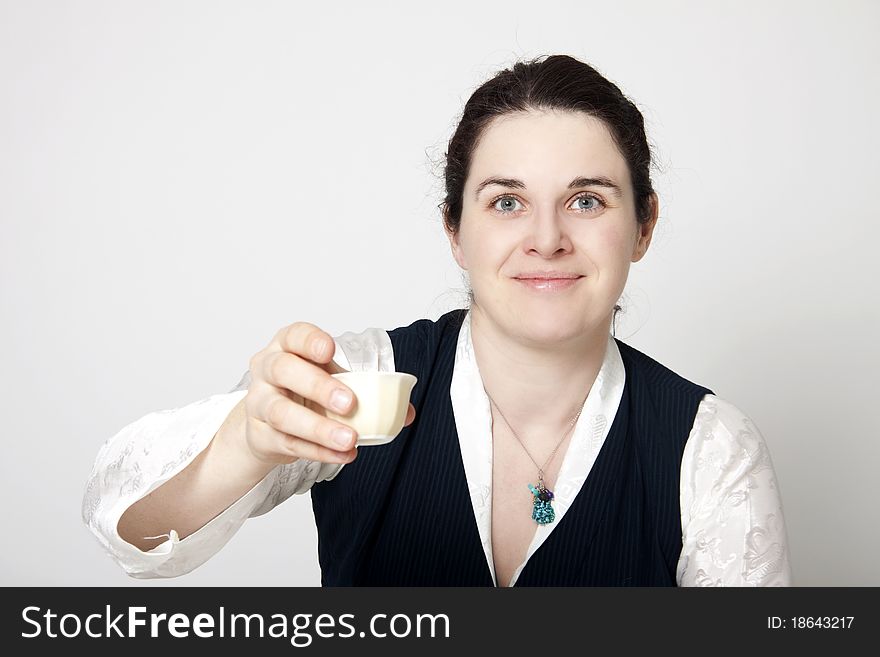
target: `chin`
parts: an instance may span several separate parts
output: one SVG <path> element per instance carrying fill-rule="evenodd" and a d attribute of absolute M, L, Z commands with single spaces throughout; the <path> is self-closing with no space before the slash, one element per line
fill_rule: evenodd
<path fill-rule="evenodd" d="M 582 335 L 586 329 L 583 319 L 583 315 L 573 309 L 562 316 L 558 313 L 547 312 L 543 313 L 536 313 L 522 317 L 515 327 L 515 331 L 524 338 L 535 342 L 549 345 L 567 341 Z"/>

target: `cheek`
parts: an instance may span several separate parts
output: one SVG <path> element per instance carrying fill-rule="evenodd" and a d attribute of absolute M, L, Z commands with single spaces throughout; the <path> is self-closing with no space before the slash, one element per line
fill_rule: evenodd
<path fill-rule="evenodd" d="M 601 227 L 595 232 L 593 241 L 594 251 L 606 267 L 618 264 L 624 268 L 629 261 L 631 253 L 632 245 L 630 233 L 613 224 Z"/>
<path fill-rule="evenodd" d="M 467 234 L 463 234 L 460 243 L 461 251 L 466 260 L 470 270 L 474 271 L 485 270 L 491 271 L 499 268 L 509 257 L 511 252 L 516 246 L 516 241 L 506 240 L 504 235 L 490 231 L 471 230 Z"/>

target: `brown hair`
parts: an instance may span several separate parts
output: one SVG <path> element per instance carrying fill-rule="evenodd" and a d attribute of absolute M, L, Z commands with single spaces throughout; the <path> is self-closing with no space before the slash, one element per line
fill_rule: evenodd
<path fill-rule="evenodd" d="M 440 206 L 445 226 L 454 235 L 460 230 L 463 205 L 463 193 L 473 154 L 482 134 L 493 119 L 506 114 L 536 110 L 561 110 L 581 112 L 600 120 L 605 124 L 628 167 L 634 195 L 637 221 L 644 225 L 652 216 L 652 195 L 654 191 L 650 175 L 652 156 L 646 135 L 642 114 L 620 89 L 591 66 L 568 55 L 552 55 L 516 63 L 510 68 L 500 71 L 474 91 L 466 103 L 457 127 L 448 144 L 444 174 L 446 195 Z M 620 307 L 615 305 L 615 316 Z"/>

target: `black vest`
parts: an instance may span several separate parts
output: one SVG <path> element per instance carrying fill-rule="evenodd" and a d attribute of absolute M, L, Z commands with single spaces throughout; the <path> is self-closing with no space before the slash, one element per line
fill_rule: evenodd
<path fill-rule="evenodd" d="M 343 467 L 333 479 L 316 483 L 310 491 L 318 534 L 318 548 L 323 586 L 493 586 L 468 490 L 450 396 L 450 391 L 457 340 L 466 309 L 455 309 L 434 321 L 423 319 L 389 332 L 397 371 L 412 373 L 419 379 L 410 396 L 417 412 L 415 421 L 388 444 L 361 448 L 356 459 Z M 615 338 L 627 373 L 621 402 L 603 445 L 584 484 L 563 517 L 522 570 L 514 586 L 676 586 L 676 565 L 683 547 L 679 495 L 681 457 L 701 399 L 712 391 L 686 380 L 654 360 Z"/>

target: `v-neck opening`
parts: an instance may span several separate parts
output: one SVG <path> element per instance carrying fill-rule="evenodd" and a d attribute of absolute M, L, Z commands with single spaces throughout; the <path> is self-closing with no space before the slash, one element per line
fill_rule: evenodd
<path fill-rule="evenodd" d="M 471 504 L 487 564 L 494 586 L 499 587 L 494 561 L 492 541 L 492 504 L 494 456 L 492 446 L 491 411 L 475 358 L 471 336 L 471 312 L 467 310 L 459 330 L 450 389 L 450 395 Z M 615 339 L 609 334 L 605 357 L 585 402 L 563 459 L 554 489 L 554 508 L 556 517 L 553 523 L 537 526 L 523 560 L 515 571 L 507 588 L 515 586 L 524 568 L 562 520 L 586 481 L 601 450 L 618 410 L 625 382 L 625 370 Z"/>

